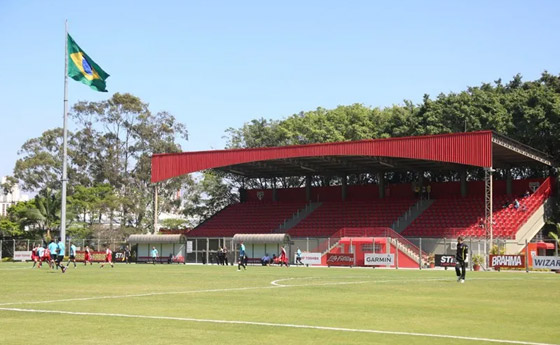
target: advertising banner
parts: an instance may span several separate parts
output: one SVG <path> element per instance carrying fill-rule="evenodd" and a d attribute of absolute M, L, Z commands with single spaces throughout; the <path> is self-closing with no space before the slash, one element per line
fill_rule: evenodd
<path fill-rule="evenodd" d="M 105 252 L 97 251 L 92 251 L 91 254 L 91 262 L 104 262 L 105 260 L 106 254 Z M 76 261 L 81 262 L 85 261 L 85 252 L 83 251 L 77 251 L 75 257 Z"/>
<path fill-rule="evenodd" d="M 13 260 L 16 261 L 24 261 L 31 260 L 32 251 L 15 251 L 14 253 Z"/>
<path fill-rule="evenodd" d="M 308 265 L 320 265 L 321 263 L 321 253 L 311 252 L 303 252 L 301 255 L 301 260 L 303 264 Z M 294 263 L 295 262 L 297 255 L 294 255 Z"/>
<path fill-rule="evenodd" d="M 444 255 L 436 254 L 435 257 L 435 266 L 442 267 L 454 267 L 455 265 L 455 256 L 453 255 Z"/>
<path fill-rule="evenodd" d="M 394 265 L 395 260 L 394 258 L 394 254 L 377 254 L 368 253 L 364 254 L 364 263 L 366 266 L 381 265 Z"/>
<path fill-rule="evenodd" d="M 525 268 L 525 260 L 524 255 L 490 255 L 489 263 L 491 267 L 499 267 L 520 268 Z"/>
<path fill-rule="evenodd" d="M 124 252 L 114 252 L 114 260 L 117 261 L 125 261 L 125 257 Z"/>
<path fill-rule="evenodd" d="M 354 254 L 352 253 L 341 254 L 335 253 L 327 253 L 327 265 L 330 266 L 353 266 L 354 264 Z"/>
<path fill-rule="evenodd" d="M 560 257 L 544 256 L 534 256 L 533 259 L 533 268 L 549 269 L 560 270 Z"/>

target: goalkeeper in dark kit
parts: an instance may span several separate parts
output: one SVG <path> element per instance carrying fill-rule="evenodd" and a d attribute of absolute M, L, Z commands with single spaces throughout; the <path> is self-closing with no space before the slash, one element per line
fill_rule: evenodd
<path fill-rule="evenodd" d="M 463 241 L 463 239 L 460 235 L 457 239 L 456 265 L 455 268 L 457 277 L 457 282 L 464 283 L 465 279 L 466 269 L 466 263 L 468 252 L 468 247 Z"/>

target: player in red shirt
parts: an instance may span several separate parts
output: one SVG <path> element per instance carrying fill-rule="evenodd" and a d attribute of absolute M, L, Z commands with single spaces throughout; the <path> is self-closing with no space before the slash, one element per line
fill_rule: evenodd
<path fill-rule="evenodd" d="M 43 255 L 41 259 L 41 265 L 45 260 L 48 264 L 50 269 L 51 268 L 52 268 L 51 258 L 51 254 L 49 248 L 48 250 L 48 247 L 44 249 Z M 40 264 L 39 268 L 41 266 Z"/>
<path fill-rule="evenodd" d="M 39 265 L 40 259 L 38 255 L 38 245 L 33 244 L 35 245 L 34 246 L 32 250 L 32 254 L 31 256 L 33 263 L 33 264 L 32 268 L 36 268 L 35 267 L 38 263 Z"/>
<path fill-rule="evenodd" d="M 92 266 L 91 257 L 91 252 L 89 248 L 89 246 L 86 246 L 84 250 L 84 265 L 87 265 L 88 261 Z"/>
<path fill-rule="evenodd" d="M 279 260 L 279 261 L 281 268 L 283 264 L 287 266 L 285 267 L 288 267 L 287 255 L 284 246 L 281 247 L 281 252 Z"/>
<path fill-rule="evenodd" d="M 114 266 L 112 260 L 112 253 L 111 249 L 107 246 L 106 247 L 106 255 L 105 262 L 101 264 L 100 268 L 103 268 L 105 264 L 105 263 L 109 263 L 113 269 Z"/>

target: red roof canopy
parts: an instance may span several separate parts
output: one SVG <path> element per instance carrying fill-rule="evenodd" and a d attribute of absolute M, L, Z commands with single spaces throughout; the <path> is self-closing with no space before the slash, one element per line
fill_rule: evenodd
<path fill-rule="evenodd" d="M 215 169 L 250 177 L 268 177 L 318 175 L 337 175 L 374 171 L 455 168 L 459 165 L 479 167 L 487 167 L 537 161 L 546 164 L 546 158 L 539 160 L 533 156 L 547 157 L 542 153 L 490 131 L 381 139 L 276 147 L 189 152 L 166 154 L 155 154 L 152 158 L 152 182 L 157 182 L 185 174 L 208 169 Z M 513 150 L 512 147 L 521 149 Z"/>

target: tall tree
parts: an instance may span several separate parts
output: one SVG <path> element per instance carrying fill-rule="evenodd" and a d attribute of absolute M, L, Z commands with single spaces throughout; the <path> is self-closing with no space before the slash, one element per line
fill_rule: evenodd
<path fill-rule="evenodd" d="M 188 184 L 186 192 L 186 197 L 184 201 L 184 214 L 189 220 L 189 225 L 194 227 L 201 223 L 222 209 L 231 204 L 239 201 L 238 196 L 231 182 L 227 181 L 224 174 L 209 170 L 203 172 L 202 176 L 198 179 L 191 179 Z"/>
<path fill-rule="evenodd" d="M 150 160 L 152 155 L 158 153 L 180 152 L 178 140 L 188 140 L 188 132 L 185 125 L 177 121 L 174 116 L 166 112 L 151 113 L 147 104 L 134 95 L 116 93 L 110 99 L 98 102 L 79 102 L 72 108 L 71 117 L 76 123 L 76 131 L 69 134 L 69 200 L 78 186 L 89 188 L 99 188 L 107 183 L 114 191 L 114 197 L 101 212 L 108 212 L 112 218 L 118 219 L 122 226 L 145 226 L 153 223 L 145 220 L 152 203 L 151 167 Z M 59 188 L 62 163 L 62 130 L 58 128 L 44 132 L 41 137 L 28 140 L 19 152 L 22 156 L 17 162 L 13 173 L 26 190 L 39 191 Z M 171 208 L 175 202 L 171 196 L 180 189 L 184 179 L 176 178 L 159 184 L 163 210 Z M 77 204 L 81 203 L 82 211 L 93 206 L 84 204 L 84 200 L 73 198 Z"/>

